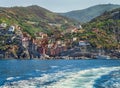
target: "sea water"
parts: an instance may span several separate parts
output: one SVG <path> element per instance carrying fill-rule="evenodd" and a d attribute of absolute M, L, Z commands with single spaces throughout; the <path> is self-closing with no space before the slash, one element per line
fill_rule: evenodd
<path fill-rule="evenodd" d="M 0 60 L 0 88 L 120 88 L 120 60 Z"/>

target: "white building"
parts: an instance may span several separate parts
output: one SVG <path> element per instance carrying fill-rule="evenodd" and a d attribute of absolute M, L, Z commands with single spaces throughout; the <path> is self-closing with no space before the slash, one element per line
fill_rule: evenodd
<path fill-rule="evenodd" d="M 79 41 L 79 46 L 86 46 L 90 45 L 88 42 L 84 41 Z"/>
<path fill-rule="evenodd" d="M 5 23 L 1 23 L 0 26 L 4 28 L 8 27 L 7 26 L 7 24 Z"/>
<path fill-rule="evenodd" d="M 14 32 L 15 31 L 15 27 L 14 26 L 10 26 L 8 30 L 10 32 Z"/>

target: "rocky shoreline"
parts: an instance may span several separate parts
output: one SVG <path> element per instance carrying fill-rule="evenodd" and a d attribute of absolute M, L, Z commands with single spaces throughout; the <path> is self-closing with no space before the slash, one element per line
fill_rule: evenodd
<path fill-rule="evenodd" d="M 106 60 L 104 59 L 108 60 L 112 60 L 110 59 L 115 60 L 120 60 L 120 57 L 110 57 L 109 55 L 109 58 L 100 58 L 102 59 L 98 58 L 96 57 L 98 56 L 91 57 L 87 57 L 83 56 L 79 57 L 75 57 L 63 56 L 57 56 L 53 57 L 47 57 L 33 58 L 11 58 L 13 57 L 9 58 L 0 58 L 2 60 L 10 60 L 14 59 L 21 60 L 94 60 L 92 59 L 97 60 Z"/>

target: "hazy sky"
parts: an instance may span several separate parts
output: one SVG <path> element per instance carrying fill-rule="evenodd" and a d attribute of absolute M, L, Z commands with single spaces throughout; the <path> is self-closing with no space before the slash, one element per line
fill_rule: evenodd
<path fill-rule="evenodd" d="M 4 7 L 19 6 L 25 6 L 34 5 L 38 5 L 45 8 L 50 10 L 54 12 L 65 12 L 75 10 L 80 10 L 94 5 L 101 4 L 110 4 L 108 3 L 115 4 L 120 4 L 120 0 L 1 0 L 0 3 L 0 7 Z"/>

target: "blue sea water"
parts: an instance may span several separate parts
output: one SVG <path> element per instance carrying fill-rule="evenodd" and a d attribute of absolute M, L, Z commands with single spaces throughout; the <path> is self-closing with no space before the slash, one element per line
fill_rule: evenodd
<path fill-rule="evenodd" d="M 0 60 L 0 88 L 120 88 L 120 60 Z"/>

